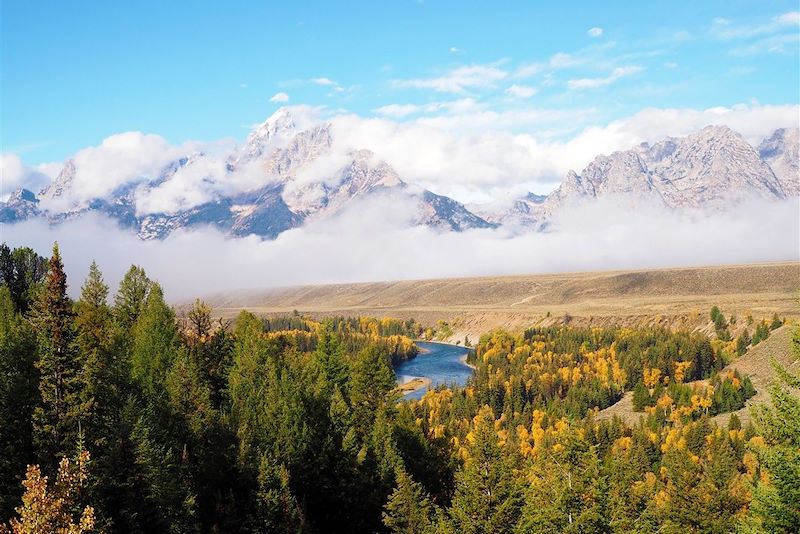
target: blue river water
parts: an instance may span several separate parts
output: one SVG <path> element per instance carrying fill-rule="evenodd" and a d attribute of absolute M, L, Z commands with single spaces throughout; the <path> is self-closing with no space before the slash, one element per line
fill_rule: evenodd
<path fill-rule="evenodd" d="M 459 346 L 429 342 L 416 342 L 417 346 L 421 349 L 419 354 L 413 359 L 402 363 L 394 368 L 398 383 L 402 384 L 418 377 L 431 378 L 430 388 L 434 388 L 440 384 L 451 385 L 464 385 L 473 372 L 472 368 L 465 364 L 463 360 L 468 353 L 469 349 Z M 403 399 L 420 399 L 428 389 L 422 388 L 404 395 Z"/>

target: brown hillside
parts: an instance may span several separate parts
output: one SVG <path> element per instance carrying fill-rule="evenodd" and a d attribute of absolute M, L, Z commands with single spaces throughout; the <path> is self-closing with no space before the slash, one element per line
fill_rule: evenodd
<path fill-rule="evenodd" d="M 323 285 L 237 292 L 210 298 L 216 309 L 229 317 L 244 309 L 263 314 L 287 313 L 296 310 L 318 316 L 334 314 L 411 317 L 427 324 L 442 318 L 452 323 L 458 339 L 468 334 L 473 337 L 496 327 L 515 329 L 562 321 L 567 313 L 578 324 L 661 324 L 697 327 L 704 323 L 710 306 L 717 305 L 728 315 L 769 317 L 774 313 L 792 318 L 800 315 L 796 302 L 800 281 L 800 262 L 691 268 L 428 280 Z"/>

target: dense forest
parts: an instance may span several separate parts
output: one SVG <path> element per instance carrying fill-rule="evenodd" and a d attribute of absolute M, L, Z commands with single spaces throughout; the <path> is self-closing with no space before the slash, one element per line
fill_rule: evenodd
<path fill-rule="evenodd" d="M 25 532 L 553 532 L 797 532 L 800 526 L 800 400 L 793 392 L 800 379 L 779 367 L 780 382 L 770 389 L 773 406 L 753 409 L 753 424 L 744 427 L 735 415 L 724 429 L 710 419 L 712 415 L 739 409 L 755 392 L 749 378 L 722 369 L 726 363 L 768 336 L 782 321 L 752 323 L 734 338 L 721 311 L 711 310 L 716 336 L 654 328 L 627 329 L 533 328 L 517 335 L 499 330 L 483 336 L 468 357 L 476 372 L 465 387 L 439 388 L 412 402 L 399 399 L 392 365 L 417 354 L 413 339 L 436 333 L 412 321 L 341 317 L 315 320 L 301 315 L 261 318 L 244 311 L 231 324 L 218 319 L 201 300 L 179 313 L 167 304 L 161 287 L 136 265 L 128 271 L 113 296 L 94 263 L 75 301 L 68 296 L 66 277 L 57 245 L 48 259 L 27 248 L 10 249 L 0 246 L 0 531 Z M 601 421 L 597 411 L 616 402 L 629 391 L 643 417 L 632 427 L 617 418 Z M 794 336 L 794 350 L 800 356 L 800 336 Z"/>

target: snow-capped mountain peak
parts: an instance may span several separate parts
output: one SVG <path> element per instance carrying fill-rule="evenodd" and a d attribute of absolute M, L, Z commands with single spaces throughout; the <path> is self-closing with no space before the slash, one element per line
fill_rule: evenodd
<path fill-rule="evenodd" d="M 289 107 L 281 107 L 268 118 L 252 130 L 231 163 L 235 167 L 269 154 L 271 150 L 285 146 L 297 132 L 297 127 L 295 119 Z"/>

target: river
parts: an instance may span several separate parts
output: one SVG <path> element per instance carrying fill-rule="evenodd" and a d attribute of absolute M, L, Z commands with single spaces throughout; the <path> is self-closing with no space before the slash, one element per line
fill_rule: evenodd
<path fill-rule="evenodd" d="M 427 378 L 431 380 L 430 388 L 434 388 L 440 384 L 453 385 L 451 384 L 464 385 L 473 372 L 472 368 L 465 364 L 463 360 L 468 353 L 469 349 L 459 346 L 441 343 L 417 341 L 417 346 L 421 349 L 419 354 L 414 358 L 402 363 L 395 367 L 395 374 L 400 385 L 416 378 Z M 403 399 L 420 399 L 429 388 L 424 387 L 405 395 Z"/>

